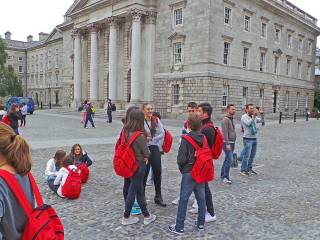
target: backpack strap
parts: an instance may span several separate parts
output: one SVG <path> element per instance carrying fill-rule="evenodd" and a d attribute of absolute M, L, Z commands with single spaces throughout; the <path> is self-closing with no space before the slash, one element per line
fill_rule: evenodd
<path fill-rule="evenodd" d="M 143 133 L 141 131 L 137 131 L 135 132 L 134 132 L 132 136 L 131 135 L 130 139 L 128 143 L 128 147 L 129 146 L 135 141 L 137 137 L 141 135 Z"/>
<path fill-rule="evenodd" d="M 32 190 L 34 194 L 36 200 L 37 206 L 42 206 L 43 204 L 43 200 L 38 187 L 32 174 L 31 173 L 30 171 L 28 174 L 29 180 L 31 184 Z"/>
<path fill-rule="evenodd" d="M 20 204 L 21 206 L 24 210 L 27 216 L 30 216 L 32 212 L 32 207 L 27 198 L 22 188 L 17 180 L 13 174 L 5 170 L 0 170 L 0 177 L 5 181 L 12 192 L 13 193 Z"/>
<path fill-rule="evenodd" d="M 201 147 L 196 143 L 192 137 L 186 134 L 181 136 L 183 137 L 181 138 L 183 138 L 194 147 L 196 151 Z"/>

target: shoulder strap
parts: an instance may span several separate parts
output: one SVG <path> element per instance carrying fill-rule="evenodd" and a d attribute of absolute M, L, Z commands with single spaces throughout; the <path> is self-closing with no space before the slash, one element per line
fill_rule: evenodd
<path fill-rule="evenodd" d="M 37 204 L 37 206 L 42 206 L 43 204 L 43 200 L 38 187 L 32 174 L 31 173 L 30 171 L 28 174 L 29 180 L 31 184 L 32 190 L 34 194 Z"/>
<path fill-rule="evenodd" d="M 29 202 L 22 188 L 18 182 L 14 175 L 9 172 L 4 170 L 0 170 L 0 175 L 2 178 L 7 184 L 16 197 L 16 198 L 25 212 L 28 216 L 31 215 L 32 211 L 32 207 Z"/>
<path fill-rule="evenodd" d="M 135 141 L 137 137 L 141 135 L 143 133 L 141 131 L 138 131 L 134 132 L 132 136 L 131 136 L 129 141 L 128 144 L 129 146 Z"/>
<path fill-rule="evenodd" d="M 209 147 L 206 136 L 203 136 L 203 147 Z"/>
<path fill-rule="evenodd" d="M 120 143 L 123 144 L 124 144 L 126 139 L 125 138 L 124 129 L 122 129 L 120 136 Z"/>
<path fill-rule="evenodd" d="M 181 136 L 183 137 L 181 138 L 183 138 L 192 145 L 195 149 L 196 150 L 198 150 L 200 148 L 199 145 L 195 142 L 193 138 L 186 134 Z"/>

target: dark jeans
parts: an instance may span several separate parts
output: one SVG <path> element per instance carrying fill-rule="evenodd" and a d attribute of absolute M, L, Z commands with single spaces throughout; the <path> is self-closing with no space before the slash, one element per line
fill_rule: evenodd
<path fill-rule="evenodd" d="M 57 191 L 59 187 L 59 185 L 54 185 L 53 182 L 54 184 L 54 179 L 49 179 L 51 180 L 47 180 L 47 183 L 50 189 L 56 193 L 57 193 Z"/>
<path fill-rule="evenodd" d="M 190 173 L 184 173 L 182 176 L 180 194 L 180 198 L 179 202 L 177 215 L 176 220 L 176 230 L 180 231 L 184 229 L 184 222 L 185 220 L 188 203 L 188 201 L 192 192 L 194 192 L 198 205 L 198 215 L 197 224 L 198 226 L 202 225 L 202 227 L 205 223 L 205 214 L 206 210 L 205 203 L 205 184 L 197 184 L 193 179 Z"/>
<path fill-rule="evenodd" d="M 230 180 L 230 169 L 232 162 L 233 154 L 235 146 L 235 143 L 230 143 L 231 149 L 232 150 L 227 150 L 226 147 L 227 144 L 225 143 L 223 147 L 223 148 L 225 155 L 225 159 L 222 166 L 221 171 L 221 179 L 226 178 Z"/>
<path fill-rule="evenodd" d="M 22 115 L 20 127 L 21 126 L 23 125 L 24 127 L 26 124 L 26 115 Z"/>
<path fill-rule="evenodd" d="M 207 211 L 211 216 L 214 216 L 215 214 L 212 198 L 212 196 L 208 183 L 205 183 L 205 199 L 206 203 Z"/>
<path fill-rule="evenodd" d="M 248 138 L 243 138 L 244 150 L 243 148 L 244 153 L 242 161 L 241 170 L 241 171 L 245 171 L 248 172 L 252 170 L 252 165 L 255 158 L 257 146 L 257 139 L 253 138 L 252 139 Z"/>
<path fill-rule="evenodd" d="M 111 123 L 112 123 L 112 111 L 107 110 L 108 122 Z"/>
<path fill-rule="evenodd" d="M 19 132 L 18 127 L 16 128 L 12 128 L 13 130 L 16 134 L 17 135 L 19 135 Z"/>
<path fill-rule="evenodd" d="M 125 210 L 124 215 L 125 219 L 130 217 L 130 213 L 132 209 L 134 203 L 136 198 L 142 212 L 144 216 L 145 217 L 149 217 L 150 215 L 147 209 L 145 201 L 144 193 L 143 180 L 145 175 L 146 169 L 146 165 L 143 161 L 138 164 L 140 165 L 136 172 L 135 173 L 130 179 L 130 184 L 128 190 L 126 194 L 127 194 L 125 201 Z"/>
<path fill-rule="evenodd" d="M 92 114 L 87 114 L 87 115 L 84 127 L 88 127 L 87 126 L 89 120 L 90 122 L 93 128 L 94 127 L 95 127 L 92 117 Z"/>
<path fill-rule="evenodd" d="M 150 170 L 150 166 L 152 167 L 155 190 L 156 196 L 161 196 L 161 177 L 162 173 L 161 158 L 161 153 L 159 150 L 158 146 L 153 145 L 148 147 L 151 153 L 150 158 L 149 156 L 146 172 L 144 179 L 144 189 L 146 186 L 146 184 L 148 176 Z"/>

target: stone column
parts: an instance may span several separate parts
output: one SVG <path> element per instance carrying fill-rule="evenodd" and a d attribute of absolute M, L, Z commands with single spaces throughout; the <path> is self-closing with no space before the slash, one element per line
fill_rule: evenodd
<path fill-rule="evenodd" d="M 98 44 L 97 31 L 97 27 L 96 25 L 92 25 L 90 26 L 91 38 L 91 48 L 90 67 L 90 99 L 91 101 L 95 101 L 99 99 L 98 92 L 99 87 L 98 80 Z"/>
<path fill-rule="evenodd" d="M 154 78 L 154 61 L 155 45 L 156 31 L 155 27 L 156 19 L 156 15 L 157 13 L 153 11 L 149 11 L 148 13 L 147 11 L 146 26 L 146 32 L 147 36 L 146 45 L 146 55 L 145 78 L 144 91 L 144 95 L 145 101 L 150 102 L 154 101 L 153 100 L 154 82 L 153 76 Z"/>
<path fill-rule="evenodd" d="M 109 87 L 109 97 L 112 101 L 116 101 L 120 99 L 118 99 L 117 90 L 118 92 L 117 85 L 117 77 L 118 79 L 117 72 L 118 71 L 117 64 L 118 59 L 117 56 L 117 18 L 115 17 L 111 17 L 107 19 L 109 23 L 110 27 L 109 40 Z"/>
<path fill-rule="evenodd" d="M 141 17 L 143 12 L 141 10 L 137 9 L 131 9 L 132 23 L 132 58 L 131 79 L 131 103 L 133 104 L 141 102 L 140 79 L 141 75 L 140 69 L 141 59 Z"/>
<path fill-rule="evenodd" d="M 76 107 L 81 103 L 82 97 L 82 89 L 81 91 L 82 83 L 81 85 L 82 79 L 82 70 L 81 51 L 81 37 L 80 32 L 79 30 L 75 30 L 74 32 L 73 30 L 74 44 L 74 101 L 73 105 Z"/>

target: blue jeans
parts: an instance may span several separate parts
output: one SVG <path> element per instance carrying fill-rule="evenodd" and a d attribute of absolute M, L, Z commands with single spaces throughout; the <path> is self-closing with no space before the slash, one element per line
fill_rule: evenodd
<path fill-rule="evenodd" d="M 49 178 L 51 179 L 47 179 L 47 183 L 49 187 L 53 192 L 57 193 L 57 191 L 59 187 L 59 185 L 55 185 L 53 184 L 55 179 L 56 178 Z"/>
<path fill-rule="evenodd" d="M 95 127 L 92 117 L 92 114 L 88 113 L 87 112 L 87 116 L 85 122 L 84 127 L 88 127 L 87 126 L 89 120 L 90 122 L 93 128 L 94 127 Z"/>
<path fill-rule="evenodd" d="M 233 154 L 235 146 L 235 143 L 230 143 L 231 149 L 232 150 L 227 150 L 226 147 L 227 144 L 225 142 L 223 148 L 225 155 L 225 159 L 222 166 L 221 171 L 221 179 L 226 178 L 230 180 L 230 169 L 232 162 Z"/>
<path fill-rule="evenodd" d="M 202 227 L 205 223 L 205 214 L 206 210 L 205 203 L 205 184 L 197 184 L 193 179 L 190 173 L 183 173 L 182 176 L 180 193 L 180 197 L 176 221 L 176 230 L 180 231 L 184 229 L 184 223 L 186 215 L 188 203 L 188 201 L 192 193 L 193 192 L 194 192 L 198 205 L 198 215 L 197 224 L 198 226 L 202 225 Z"/>
<path fill-rule="evenodd" d="M 257 139 L 253 139 L 245 138 L 243 140 L 244 147 L 243 152 L 244 150 L 244 155 L 242 160 L 241 171 L 244 171 L 248 172 L 252 170 L 252 165 L 256 154 L 257 144 Z"/>

